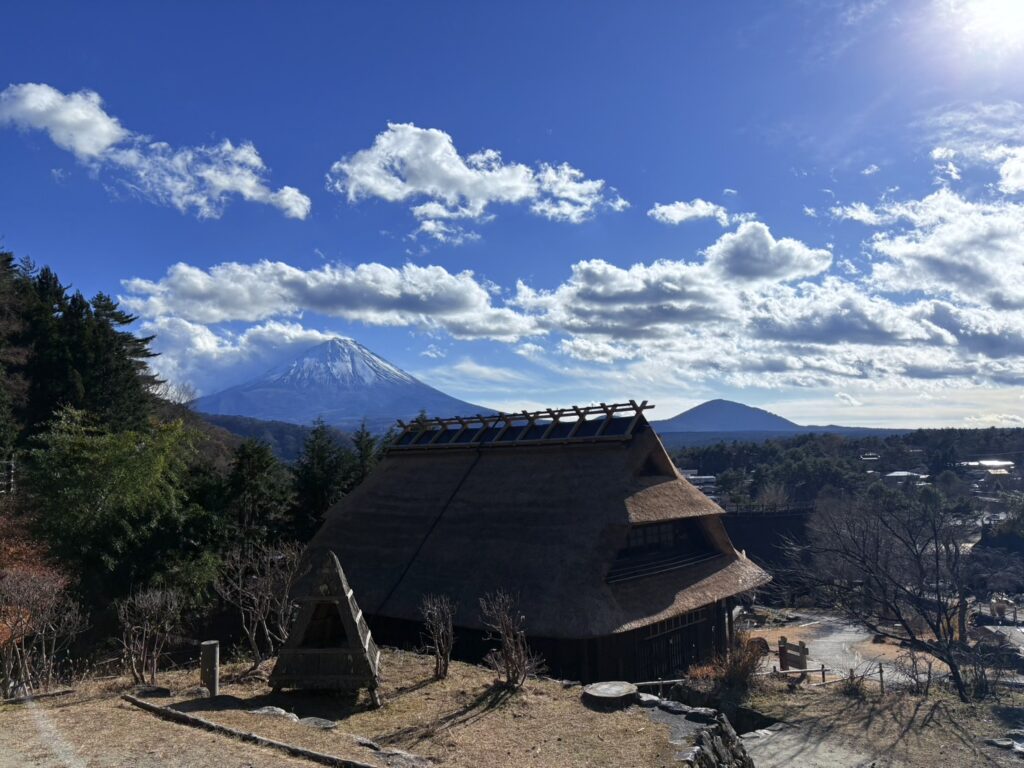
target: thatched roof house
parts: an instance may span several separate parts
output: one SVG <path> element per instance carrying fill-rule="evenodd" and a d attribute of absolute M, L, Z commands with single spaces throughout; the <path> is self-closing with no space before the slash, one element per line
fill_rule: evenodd
<path fill-rule="evenodd" d="M 482 630 L 477 603 L 482 594 L 500 589 L 517 593 L 531 639 L 545 655 L 553 672 L 578 679 L 615 678 L 649 679 L 670 674 L 723 648 L 729 629 L 726 609 L 731 598 L 766 583 L 771 577 L 733 548 L 720 519 L 723 511 L 681 477 L 636 402 L 626 405 L 462 419 L 428 420 L 409 425 L 364 483 L 332 509 L 308 548 L 305 563 L 319 563 L 328 549 L 337 553 L 379 642 L 415 638 L 419 603 L 425 593 L 446 594 L 459 604 L 455 623 L 464 630 L 463 653 L 473 647 L 472 630 Z"/>

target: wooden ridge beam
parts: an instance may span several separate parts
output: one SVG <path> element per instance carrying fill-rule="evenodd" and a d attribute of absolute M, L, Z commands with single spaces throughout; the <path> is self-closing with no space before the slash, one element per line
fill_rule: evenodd
<path fill-rule="evenodd" d="M 397 440 L 389 449 L 402 450 L 438 447 L 482 446 L 498 442 L 514 427 L 522 427 L 520 432 L 513 440 L 505 440 L 502 444 L 530 444 L 551 440 L 551 435 L 567 417 L 575 418 L 569 433 L 555 440 L 559 442 L 608 439 L 628 439 L 636 428 L 645 411 L 655 407 L 646 400 L 639 402 L 632 400 L 623 403 L 601 404 L 532 411 L 524 410 L 514 413 L 500 413 L 492 415 L 457 416 L 448 418 L 434 417 L 407 422 L 400 419 L 395 421 L 402 431 Z M 608 435 L 605 433 L 618 415 L 629 415 L 633 415 L 624 434 Z M 595 434 L 580 437 L 578 433 L 591 416 L 604 416 Z M 548 422 L 540 436 L 526 437 L 535 426 L 544 421 Z M 440 443 L 440 438 L 453 427 L 458 427 L 450 440 Z M 488 431 L 500 426 L 499 433 L 484 441 Z M 467 440 L 459 441 L 469 431 L 476 432 Z M 433 432 L 429 440 L 419 443 L 428 432 Z"/>

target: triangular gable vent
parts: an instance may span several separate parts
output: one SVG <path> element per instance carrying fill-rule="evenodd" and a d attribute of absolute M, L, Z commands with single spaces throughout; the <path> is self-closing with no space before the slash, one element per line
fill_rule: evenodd
<path fill-rule="evenodd" d="M 323 690 L 355 691 L 366 687 L 375 705 L 380 706 L 379 689 L 379 652 L 337 557 L 333 552 L 328 552 L 308 594 L 294 596 L 300 607 L 294 626 L 279 654 L 269 683 L 276 691 L 285 688 L 303 688 Z"/>

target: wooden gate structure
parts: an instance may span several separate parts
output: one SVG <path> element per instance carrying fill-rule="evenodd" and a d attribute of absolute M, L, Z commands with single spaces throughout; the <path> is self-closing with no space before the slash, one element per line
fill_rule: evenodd
<path fill-rule="evenodd" d="M 280 652 L 269 682 L 275 691 L 285 688 L 305 688 L 321 690 L 356 691 L 367 687 L 374 705 L 380 706 L 379 685 L 379 664 L 380 654 L 336 555 L 330 550 L 308 592 L 294 597 L 300 607 L 296 622 Z"/>
<path fill-rule="evenodd" d="M 779 656 L 779 666 L 780 670 L 785 671 L 791 669 L 807 670 L 807 660 L 809 651 L 804 641 L 800 641 L 798 644 L 788 643 L 786 637 L 782 636 L 779 640 L 778 650 Z"/>

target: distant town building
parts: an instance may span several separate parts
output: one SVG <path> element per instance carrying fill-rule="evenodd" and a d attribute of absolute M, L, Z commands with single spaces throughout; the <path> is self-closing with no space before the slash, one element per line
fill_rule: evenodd
<path fill-rule="evenodd" d="M 907 470 L 897 470 L 883 475 L 882 479 L 885 484 L 896 486 L 911 483 L 917 486 L 928 481 L 929 475 Z"/>

